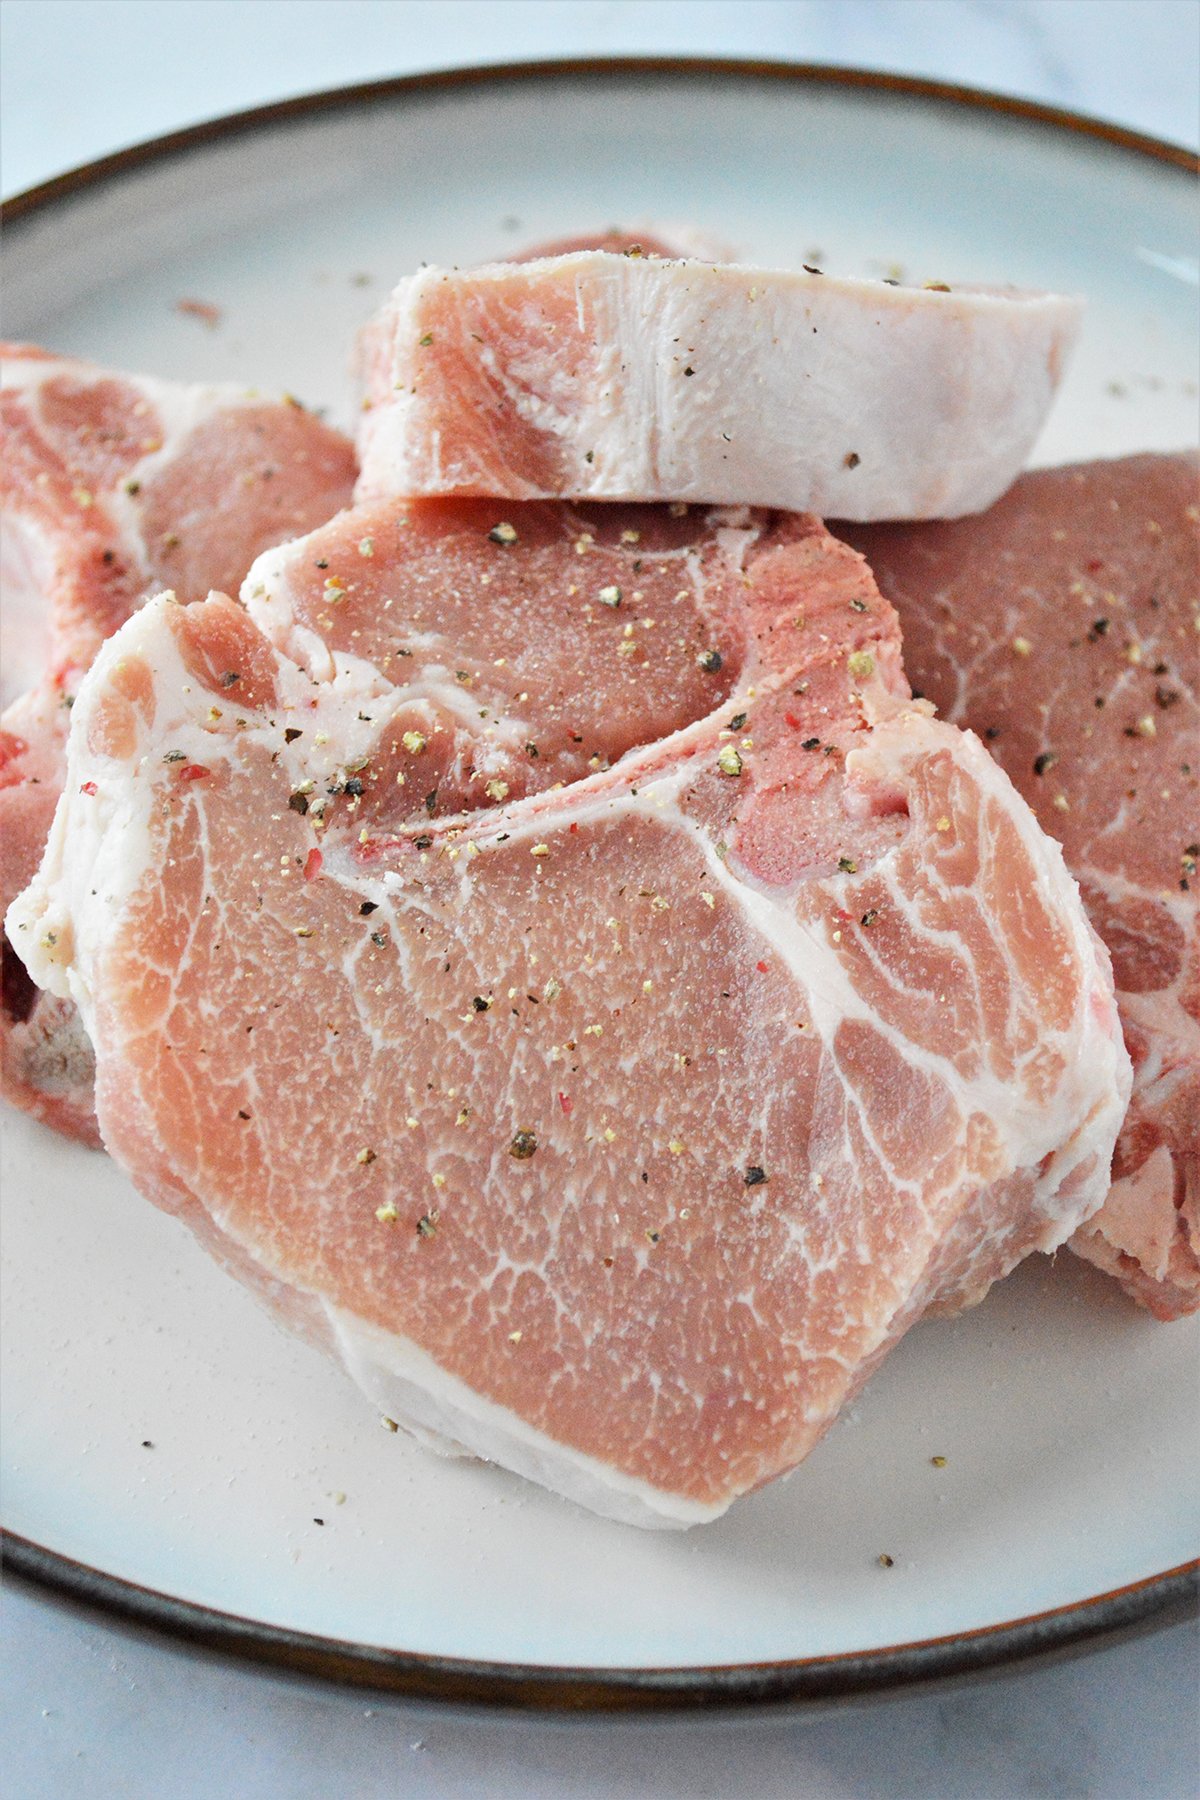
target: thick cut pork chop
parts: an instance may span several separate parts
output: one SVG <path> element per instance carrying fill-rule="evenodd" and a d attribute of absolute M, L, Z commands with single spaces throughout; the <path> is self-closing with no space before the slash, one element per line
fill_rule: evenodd
<path fill-rule="evenodd" d="M 362 420 L 360 499 L 390 494 L 543 496 L 765 504 L 859 519 L 949 517 L 981 509 L 1002 493 L 1024 463 L 1054 394 L 1079 323 L 1078 303 L 1052 295 L 919 288 L 795 271 L 592 250 L 459 271 L 428 267 L 401 282 L 363 338 L 368 408 Z"/>
<path fill-rule="evenodd" d="M 949 718 L 980 733 L 1048 830 L 1060 840 L 1095 927 L 1111 951 L 1123 1027 L 1135 1070 L 1131 1106 L 1116 1147 L 1113 1188 L 1103 1209 L 1073 1238 L 1071 1248 L 1116 1276 L 1131 1295 L 1166 1320 L 1200 1307 L 1200 959 L 1196 867 L 1200 852 L 1200 684 L 1197 680 L 1197 630 L 1200 619 L 1200 461 L 1193 455 L 1148 455 L 1027 474 L 986 516 L 968 522 L 850 532 L 901 615 L 908 675 Z"/>
<path fill-rule="evenodd" d="M 698 1522 L 801 1460 L 885 1351 L 923 1311 L 968 1305 L 1029 1250 L 1053 1248 L 1099 1205 L 1129 1084 L 1106 961 L 1054 846 L 980 744 L 907 699 L 894 616 L 861 561 L 812 520 L 573 510 L 455 506 L 361 512 L 256 566 L 245 591 L 277 643 L 231 602 L 151 603 L 102 651 L 74 709 L 67 785 L 40 875 L 8 922 L 36 977 L 80 1003 L 97 1051 L 97 1106 L 107 1145 L 151 1199 L 181 1214 L 227 1264 L 338 1355 L 382 1411 L 442 1447 L 478 1452 L 615 1517 L 656 1525 Z M 411 767 L 432 755 L 439 728 L 452 744 L 456 812 L 443 817 L 444 745 L 431 808 Z M 502 803 L 475 790 L 472 756 L 510 784 Z M 626 694 L 640 679 L 655 740 L 642 742 Z M 451 594 L 438 614 L 428 605 L 427 574 Z M 500 706 L 521 721 L 516 735 L 492 730 Z"/>
<path fill-rule="evenodd" d="M 147 592 L 170 586 L 184 599 L 202 598 L 212 587 L 236 587 L 259 551 L 328 518 L 348 502 L 356 468 L 348 440 L 294 405 L 272 402 L 239 388 L 190 386 L 115 373 L 24 346 L 5 346 L 0 364 L 0 491 L 3 557 L 0 652 L 5 709 L 0 721 L 0 903 L 6 908 L 38 866 L 61 783 L 68 711 L 80 678 L 101 643 L 129 616 Z M 97 1142 L 91 1087 L 91 1051 L 71 1006 L 39 991 L 5 944 L 0 950 L 0 1093 L 22 1109 L 86 1141 Z"/>

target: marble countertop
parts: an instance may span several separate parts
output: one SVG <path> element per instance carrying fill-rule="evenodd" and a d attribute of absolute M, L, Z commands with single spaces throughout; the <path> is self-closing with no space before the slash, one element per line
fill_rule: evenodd
<path fill-rule="evenodd" d="M 392 1796 L 585 1797 L 879 1796 L 892 1800 L 1084 1796 L 1178 1800 L 1194 1792 L 1200 1747 L 1197 1628 L 1184 1624 L 1056 1666 L 1007 1673 L 986 1682 L 792 1717 L 560 1720 L 474 1715 L 285 1681 L 124 1631 L 10 1583 L 3 1594 L 3 1730 L 9 1800 L 162 1799 L 314 1800 Z M 419 69 L 560 55 L 690 52 L 857 64 L 966 82 L 1071 107 L 1191 146 L 1200 141 L 1200 0 L 482 0 L 7 0 L 0 17 L 1 179 L 6 195 L 142 137 L 287 94 Z"/>

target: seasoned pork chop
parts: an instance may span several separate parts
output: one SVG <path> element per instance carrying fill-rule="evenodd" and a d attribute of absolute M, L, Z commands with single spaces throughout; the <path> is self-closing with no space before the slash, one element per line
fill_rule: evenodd
<path fill-rule="evenodd" d="M 5 346 L 0 364 L 0 491 L 3 555 L 0 654 L 5 711 L 0 719 L 0 904 L 5 908 L 36 871 L 61 784 L 68 709 L 98 646 L 131 614 L 146 593 L 170 586 L 184 599 L 202 598 L 212 587 L 236 587 L 259 551 L 325 520 L 348 502 L 356 468 L 349 442 L 295 405 L 272 402 L 239 388 L 189 386 L 110 372 L 26 346 Z M 91 1087 L 91 1052 L 71 1006 L 37 990 L 5 944 L 0 950 L 0 1090 L 10 1102 L 74 1136 L 97 1142 Z"/>
<path fill-rule="evenodd" d="M 97 1106 L 107 1146 L 149 1197 L 184 1217 L 228 1266 L 337 1354 L 382 1412 L 443 1448 L 486 1455 L 605 1514 L 654 1526 L 703 1521 L 804 1457 L 869 1371 L 920 1313 L 969 1305 L 1024 1254 L 1061 1243 L 1100 1203 L 1129 1081 L 1106 961 L 1054 846 L 981 745 L 906 698 L 895 617 L 860 560 L 812 520 L 456 505 L 357 514 L 258 564 L 245 588 L 254 619 L 220 595 L 192 608 L 154 600 L 100 654 L 74 708 L 66 788 L 40 875 L 8 921 L 34 976 L 80 1004 L 97 1050 Z M 639 680 L 650 698 L 640 716 L 626 701 Z"/>
<path fill-rule="evenodd" d="M 1135 1070 L 1132 1102 L 1117 1145 L 1113 1187 L 1105 1206 L 1073 1239 L 1071 1248 L 1117 1277 L 1131 1295 L 1166 1320 L 1200 1307 L 1200 955 L 1196 867 L 1200 852 L 1200 681 L 1196 678 L 1200 599 L 1200 458 L 1185 454 L 1139 456 L 1029 474 L 986 516 L 957 524 L 865 529 L 847 533 L 869 558 L 881 587 L 900 612 L 909 678 L 953 721 L 979 732 L 1049 832 L 1059 838 L 1092 920 L 1111 951 L 1123 1027 Z"/>
<path fill-rule="evenodd" d="M 266 546 L 305 531 L 343 507 L 357 471 L 346 439 L 295 403 L 282 404 L 235 385 L 188 385 L 104 370 L 27 346 L 3 346 L 0 361 L 4 605 L 1 617 L 5 704 L 49 675 L 69 694 L 100 645 L 148 593 L 170 588 L 182 599 L 202 598 L 212 587 L 235 590 L 255 557 Z"/>
<path fill-rule="evenodd" d="M 549 496 L 776 505 L 858 519 L 948 517 L 981 509 L 1003 492 L 1022 466 L 1045 416 L 1078 327 L 1079 305 L 1062 297 L 1002 291 L 923 289 L 793 271 L 592 249 L 459 271 L 428 267 L 402 281 L 363 338 L 368 401 L 361 428 L 361 499 L 391 494 Z"/>

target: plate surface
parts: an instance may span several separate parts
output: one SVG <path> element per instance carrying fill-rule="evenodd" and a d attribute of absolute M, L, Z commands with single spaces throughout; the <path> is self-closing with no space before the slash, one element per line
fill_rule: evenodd
<path fill-rule="evenodd" d="M 850 1688 L 971 1665 L 1143 1616 L 1181 1591 L 1175 1571 L 1198 1549 L 1195 1401 L 1200 1320 L 1161 1327 L 1071 1257 L 1032 1260 L 961 1321 L 917 1327 L 801 1470 L 687 1536 L 648 1535 L 597 1520 L 489 1466 L 443 1463 L 379 1427 L 346 1377 L 280 1331 L 198 1250 L 184 1229 L 140 1200 L 112 1165 L 9 1113 L 2 1118 L 4 1524 L 53 1555 L 17 1551 L 17 1566 L 222 1643 L 232 1630 L 68 1570 L 57 1558 L 253 1624 L 239 1639 L 251 1652 L 305 1661 L 290 1632 L 341 1642 L 345 1664 L 319 1647 L 309 1665 L 429 1690 L 520 1698 L 516 1664 L 559 1673 L 567 1704 L 641 1688 L 688 1699 L 822 1691 L 819 1659 L 842 1657 Z M 7 248 L 7 335 L 168 377 L 231 378 L 297 394 L 352 426 L 351 340 L 393 280 L 421 261 L 479 261 L 532 241 L 614 223 L 695 225 L 754 261 L 1075 290 L 1089 299 L 1086 335 L 1038 453 L 1039 462 L 1187 444 L 1196 434 L 1194 182 L 1168 158 L 1029 115 L 814 72 L 607 65 L 405 83 L 198 138 L 15 210 Z M 222 308 L 215 330 L 176 310 L 184 297 Z M 432 1659 L 477 1664 L 465 1689 Z M 894 1648 L 940 1640 L 924 1661 Z M 1132 1597 L 1062 1613 L 1129 1587 Z M 999 1630 L 1050 1612 L 1050 1625 Z"/>

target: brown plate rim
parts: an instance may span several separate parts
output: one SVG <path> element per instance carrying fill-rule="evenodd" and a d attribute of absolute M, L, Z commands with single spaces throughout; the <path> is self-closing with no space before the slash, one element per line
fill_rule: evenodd
<path fill-rule="evenodd" d="M 993 1672 L 999 1668 L 1060 1658 L 1184 1620 L 1196 1613 L 1200 1594 L 1200 1558 L 1100 1595 L 993 1626 L 868 1651 L 732 1665 L 598 1667 L 492 1662 L 389 1649 L 268 1624 L 170 1595 L 75 1561 L 13 1533 L 4 1533 L 0 1546 L 5 1572 L 133 1626 L 182 1641 L 197 1650 L 222 1654 L 291 1674 L 459 1705 L 567 1713 L 665 1711 L 681 1708 L 725 1710 L 753 1705 L 841 1701 Z"/>
<path fill-rule="evenodd" d="M 227 114 L 134 144 L 46 180 L 5 200 L 0 207 L 0 223 L 12 224 L 82 190 L 196 148 L 292 120 L 390 102 L 414 94 L 560 78 L 595 79 L 614 76 L 676 76 L 748 78 L 904 95 L 997 114 L 1086 136 L 1193 174 L 1200 173 L 1200 157 L 1184 146 L 1082 112 L 972 86 L 909 75 L 834 65 L 743 58 L 663 56 L 562 58 L 465 66 L 326 89 Z"/>
<path fill-rule="evenodd" d="M 461 1705 L 573 1713 L 734 1708 L 852 1700 L 1086 1651 L 1194 1615 L 1200 1607 L 1200 1558 L 1130 1584 L 1037 1614 L 955 1634 L 859 1652 L 732 1665 L 603 1668 L 488 1662 L 385 1649 L 267 1624 L 176 1597 L 89 1566 L 17 1534 L 5 1531 L 0 1551 L 7 1574 L 129 1626 L 169 1637 L 192 1647 L 298 1676 Z M 953 83 L 842 66 L 714 57 L 561 58 L 459 68 L 367 82 L 303 95 L 212 119 L 129 146 L 16 194 L 0 205 L 0 222 L 7 227 L 43 215 L 59 202 L 147 166 L 283 123 L 446 91 L 554 79 L 604 80 L 612 77 L 754 79 L 913 98 L 987 112 L 1088 138 L 1193 175 L 1200 173 L 1200 157 L 1179 145 L 1075 111 Z"/>

